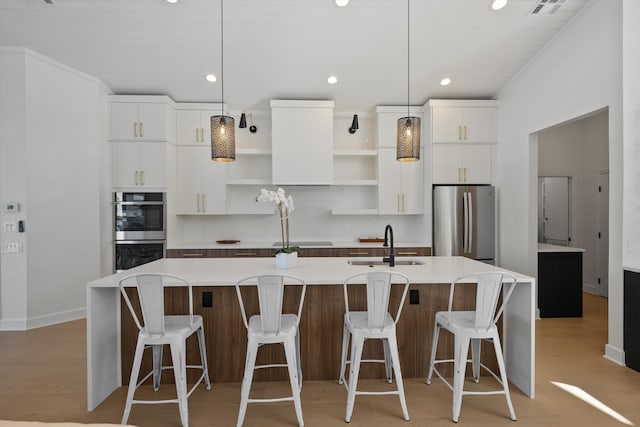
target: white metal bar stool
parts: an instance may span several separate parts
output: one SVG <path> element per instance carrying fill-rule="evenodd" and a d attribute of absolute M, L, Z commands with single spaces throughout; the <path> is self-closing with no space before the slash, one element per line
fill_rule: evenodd
<path fill-rule="evenodd" d="M 442 379 L 453 392 L 453 421 L 458 422 L 463 395 L 479 395 L 504 394 L 506 399 L 511 419 L 515 421 L 516 417 L 510 396 L 502 349 L 496 324 L 502 314 L 507 303 L 517 283 L 515 276 L 507 273 L 499 272 L 478 273 L 461 277 L 451 282 L 448 310 L 436 313 L 430 362 L 428 374 L 426 381 L 430 385 L 433 372 Z M 477 283 L 476 296 L 476 307 L 474 311 L 452 311 L 455 285 L 461 283 Z M 472 363 L 474 382 L 478 383 L 480 379 L 480 371 L 481 367 L 491 374 L 503 388 L 499 390 L 481 391 L 465 391 L 463 387 L 464 383 L 466 367 L 468 362 Z M 454 359 L 435 360 L 437 349 L 439 334 L 441 328 L 448 330 L 454 335 Z M 482 340 L 492 340 L 499 369 L 499 377 L 480 361 L 480 349 Z M 453 385 L 446 380 L 436 368 L 436 364 L 454 363 L 454 372 Z M 470 343 L 472 350 L 472 360 L 467 359 Z M 498 301 L 502 290 L 502 305 L 498 308 Z M 508 289 L 503 291 L 504 283 L 509 283 Z"/>
<path fill-rule="evenodd" d="M 354 406 L 356 395 L 397 394 L 399 397 L 404 419 L 409 421 L 409 416 L 405 398 L 396 335 L 396 324 L 399 319 L 409 286 L 409 279 L 405 275 L 390 271 L 361 273 L 345 279 L 344 284 L 345 312 L 340 376 L 339 383 L 345 385 L 348 395 L 345 421 L 350 422 Z M 356 390 L 361 362 L 368 362 L 385 363 L 387 379 L 390 384 L 392 380 L 392 370 L 395 374 L 397 385 L 397 391 L 389 391 L 369 392 Z M 348 285 L 366 282 L 367 306 L 367 311 L 349 311 Z M 364 343 L 366 339 L 382 339 L 385 359 L 381 360 L 362 359 Z M 394 279 L 405 285 L 395 318 L 390 315 L 388 310 L 391 287 Z M 351 360 L 347 362 L 347 355 L 350 337 L 351 339 Z M 350 364 L 349 381 L 345 380 L 346 364 Z"/>
<path fill-rule="evenodd" d="M 241 387 L 241 401 L 237 423 L 237 427 L 243 426 L 248 403 L 261 402 L 270 402 L 293 401 L 298 421 L 300 427 L 304 427 L 301 404 L 300 391 L 302 384 L 302 373 L 300 363 L 299 333 L 298 328 L 306 290 L 306 283 L 302 279 L 288 275 L 261 275 L 244 278 L 236 283 L 236 289 L 243 319 L 247 332 L 248 342 L 244 376 Z M 287 367 L 291 384 L 292 396 L 287 397 L 263 399 L 249 399 L 254 370 L 273 367 Z M 283 344 L 286 357 L 286 364 L 255 365 L 258 348 L 266 344 Z M 297 314 L 282 314 L 285 281 L 289 284 L 302 286 Z M 241 292 L 241 286 L 257 285 L 260 314 L 251 316 L 248 320 Z"/>
<path fill-rule="evenodd" d="M 164 274 L 136 274 L 123 277 L 119 283 L 121 293 L 139 330 L 136 348 L 122 423 L 126 425 L 133 404 L 147 404 L 178 403 L 182 427 L 188 427 L 188 398 L 204 378 L 207 390 L 211 389 L 207 365 L 202 316 L 193 314 L 193 296 L 191 284 L 180 277 Z M 153 385 L 155 392 L 159 389 L 162 370 L 173 369 L 176 386 L 177 398 L 162 400 L 134 400 L 134 394 L 138 387 L 153 375 Z M 164 310 L 164 286 L 169 287 L 188 287 L 189 311 L 188 315 L 165 315 Z M 201 365 L 186 365 L 186 339 L 197 332 L 200 352 Z M 153 370 L 138 382 L 139 372 L 144 350 L 152 347 L 153 355 Z M 142 325 L 125 289 L 127 287 L 136 287 L 143 321 Z M 203 373 L 188 392 L 186 372 L 187 368 L 201 369 Z M 169 345 L 172 359 L 172 366 L 162 366 L 162 353 L 163 345 Z"/>

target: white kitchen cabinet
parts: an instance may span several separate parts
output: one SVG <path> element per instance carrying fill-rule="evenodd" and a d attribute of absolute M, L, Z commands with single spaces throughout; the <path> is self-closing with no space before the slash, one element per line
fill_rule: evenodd
<path fill-rule="evenodd" d="M 210 148 L 199 146 L 177 146 L 177 187 L 178 205 L 177 214 L 182 215 L 201 215 L 226 214 L 226 164 L 212 161 L 210 155 Z"/>
<path fill-rule="evenodd" d="M 164 189 L 166 185 L 167 143 L 159 142 L 117 141 L 112 141 L 112 184 L 114 188 L 123 189 L 131 188 L 136 189 L 143 187 L 146 189 Z"/>
<path fill-rule="evenodd" d="M 210 144 L 211 140 L 210 129 L 211 131 L 210 120 L 211 116 L 220 115 L 222 111 L 221 104 L 177 104 L 177 145 L 203 145 Z"/>
<path fill-rule="evenodd" d="M 433 184 L 457 184 L 461 183 L 476 184 L 492 184 L 493 158 L 493 144 L 461 144 L 439 143 L 433 145 L 432 149 L 433 157 Z"/>
<path fill-rule="evenodd" d="M 175 141 L 175 111 L 172 106 L 172 101 L 164 96 L 123 96 L 115 95 L 109 97 L 110 115 L 110 141 Z"/>
<path fill-rule="evenodd" d="M 482 107 L 436 106 L 431 108 L 431 128 L 432 136 L 431 141 L 434 143 L 459 142 L 474 143 L 493 143 L 497 141 L 497 109 L 494 107 Z"/>
<path fill-rule="evenodd" d="M 272 100 L 272 183 L 278 185 L 327 185 L 332 184 L 333 176 L 333 101 L 300 101 Z"/>
<path fill-rule="evenodd" d="M 395 148 L 379 148 L 378 153 L 378 168 L 379 172 L 378 185 L 378 213 L 382 215 L 391 214 L 424 214 L 423 167 L 423 161 L 409 162 L 397 162 Z"/>

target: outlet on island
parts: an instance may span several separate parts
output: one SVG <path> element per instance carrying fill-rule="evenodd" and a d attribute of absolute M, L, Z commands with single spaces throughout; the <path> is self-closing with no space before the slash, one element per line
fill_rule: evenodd
<path fill-rule="evenodd" d="M 211 308 L 212 306 L 212 292 L 210 291 L 206 291 L 202 293 L 202 307 L 207 308 Z"/>

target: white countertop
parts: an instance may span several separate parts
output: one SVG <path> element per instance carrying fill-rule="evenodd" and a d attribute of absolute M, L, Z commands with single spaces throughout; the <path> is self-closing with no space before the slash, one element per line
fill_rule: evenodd
<path fill-rule="evenodd" d="M 586 250 L 581 248 L 571 247 L 556 245 L 542 243 L 538 243 L 538 250 L 537 248 L 538 253 L 545 252 L 586 252 Z"/>
<path fill-rule="evenodd" d="M 424 262 L 424 265 L 402 266 L 390 267 L 386 265 L 372 267 L 351 265 L 346 262 L 350 258 L 336 257 L 303 257 L 298 259 L 298 265 L 290 269 L 276 269 L 274 257 L 267 258 L 201 258 L 197 259 L 187 258 L 165 258 L 119 273 L 101 278 L 88 283 L 88 287 L 112 287 L 117 285 L 119 279 L 129 274 L 140 273 L 167 273 L 187 278 L 195 286 L 232 286 L 237 281 L 245 277 L 262 274 L 287 274 L 302 278 L 309 284 L 341 284 L 347 277 L 362 272 L 392 270 L 407 275 L 412 283 L 423 283 L 427 284 L 448 283 L 460 276 L 485 271 L 506 270 L 464 257 L 410 257 Z M 512 271 L 519 281 L 532 283 L 535 279 Z M 380 257 L 373 258 L 363 257 L 356 260 L 380 260 Z"/>
<path fill-rule="evenodd" d="M 219 244 L 214 241 L 213 242 L 201 243 L 192 242 L 190 243 L 169 243 L 166 249 L 256 249 L 277 249 L 279 246 L 274 246 L 274 242 L 260 242 L 240 241 L 239 243 L 227 244 Z M 331 245 L 303 245 L 302 248 L 370 248 L 383 247 L 381 242 L 364 243 L 357 241 L 345 241 L 337 242 L 332 240 Z M 394 247 L 429 247 L 425 243 L 417 242 L 394 242 Z M 320 241 L 325 239 L 314 239 Z"/>

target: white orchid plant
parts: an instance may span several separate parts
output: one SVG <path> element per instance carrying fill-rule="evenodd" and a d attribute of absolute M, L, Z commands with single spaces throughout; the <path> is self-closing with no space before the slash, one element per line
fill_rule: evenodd
<path fill-rule="evenodd" d="M 297 246 L 290 246 L 289 241 L 289 214 L 294 211 L 295 208 L 292 196 L 291 195 L 287 196 L 283 188 L 278 188 L 277 191 L 262 189 L 260 194 L 255 199 L 256 202 L 275 202 L 279 210 L 281 225 L 282 247 L 274 252 L 277 254 L 280 253 L 288 253 L 299 252 L 300 248 Z"/>

